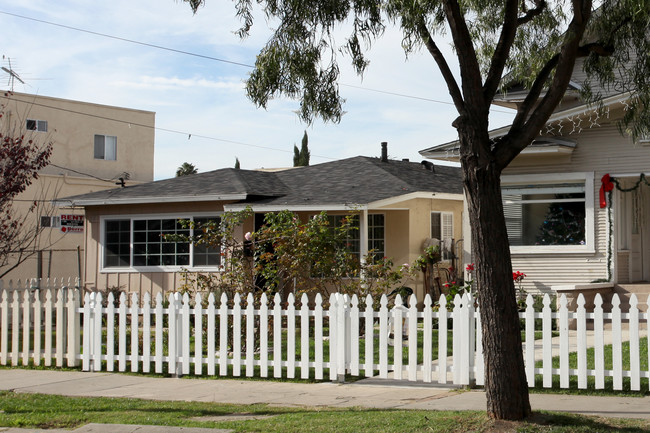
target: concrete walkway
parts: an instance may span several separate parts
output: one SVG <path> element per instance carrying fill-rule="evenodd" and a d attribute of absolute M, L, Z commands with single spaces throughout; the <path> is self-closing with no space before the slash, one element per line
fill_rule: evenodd
<path fill-rule="evenodd" d="M 160 400 L 193 401 L 244 404 L 262 403 L 276 406 L 331 407 L 362 407 L 387 409 L 462 410 L 486 410 L 485 393 L 477 390 L 465 391 L 438 385 L 389 380 L 369 379 L 347 384 L 327 383 L 310 384 L 263 381 L 221 379 L 215 380 L 170 378 L 156 378 L 110 373 L 66 372 L 14 369 L 1 369 L 0 374 L 0 389 L 26 393 L 40 393 L 70 396 L 107 397 L 123 397 Z M 600 397 L 551 394 L 530 394 L 532 409 L 603 416 L 650 419 L 650 397 Z M 197 433 L 223 431 L 218 429 L 174 428 L 166 427 L 162 430 L 147 426 L 123 426 L 90 424 L 73 431 L 78 432 L 142 433 L 169 432 Z M 33 432 L 38 430 L 9 429 L 0 427 L 0 432 Z M 56 430 L 46 430 L 51 433 Z"/>

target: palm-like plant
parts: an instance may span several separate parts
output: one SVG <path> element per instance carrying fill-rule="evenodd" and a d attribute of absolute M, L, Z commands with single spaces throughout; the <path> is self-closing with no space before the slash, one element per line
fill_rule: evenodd
<path fill-rule="evenodd" d="M 177 169 L 176 173 L 176 177 L 178 177 L 198 173 L 198 169 L 192 164 L 187 162 L 185 162 Z"/>

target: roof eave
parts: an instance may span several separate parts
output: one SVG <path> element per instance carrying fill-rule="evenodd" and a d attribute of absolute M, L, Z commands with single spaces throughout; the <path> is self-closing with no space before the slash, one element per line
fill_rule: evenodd
<path fill-rule="evenodd" d="M 58 206 L 78 206 L 82 207 L 89 206 L 116 205 L 146 204 L 166 202 L 167 203 L 182 203 L 212 201 L 223 201 L 244 200 L 248 196 L 245 194 L 221 194 L 217 195 L 208 195 L 176 196 L 172 197 L 166 196 L 156 196 L 125 198 L 112 198 L 90 199 L 59 199 L 52 202 Z"/>
<path fill-rule="evenodd" d="M 359 210 L 367 208 L 367 204 L 349 203 L 330 203 L 303 205 L 299 205 L 263 204 L 238 203 L 232 203 L 234 204 L 225 205 L 223 210 L 230 211 L 240 211 L 244 209 L 249 208 L 255 212 L 278 212 L 286 210 L 298 212 L 303 211 L 317 211 L 319 212 L 324 210 L 335 211 L 342 211 Z"/>

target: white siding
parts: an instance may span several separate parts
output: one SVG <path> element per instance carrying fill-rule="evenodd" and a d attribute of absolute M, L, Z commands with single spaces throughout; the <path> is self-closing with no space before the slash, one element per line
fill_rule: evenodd
<path fill-rule="evenodd" d="M 601 126 L 585 129 L 579 134 L 565 135 L 578 143 L 569 162 L 553 162 L 534 165 L 519 165 L 515 164 L 504 171 L 504 175 L 587 172 L 594 171 L 594 187 L 595 253 L 549 254 L 513 255 L 513 269 L 528 274 L 523 285 L 529 290 L 549 290 L 552 285 L 581 284 L 607 277 L 607 209 L 600 209 L 598 201 L 601 179 L 604 174 L 630 174 L 638 177 L 641 172 L 647 172 L 650 167 L 650 147 L 635 145 L 630 137 L 625 137 L 620 134 L 615 124 L 611 120 L 599 119 Z M 618 271 L 614 268 L 616 260 L 612 259 L 612 273 L 615 277 Z M 612 253 L 616 254 L 616 243 L 613 239 L 614 245 Z M 616 225 L 615 215 L 612 213 Z"/>

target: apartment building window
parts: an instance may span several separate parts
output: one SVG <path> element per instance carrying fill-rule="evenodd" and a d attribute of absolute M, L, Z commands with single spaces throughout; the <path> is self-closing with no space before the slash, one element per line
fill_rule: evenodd
<path fill-rule="evenodd" d="M 179 220 L 190 219 L 197 224 L 204 224 L 210 221 L 219 221 L 217 216 L 208 217 L 174 218 L 176 217 L 154 218 L 141 217 L 133 218 L 108 219 L 103 222 L 104 236 L 104 243 L 103 260 L 104 268 L 132 268 L 163 267 L 177 269 L 184 267 L 194 268 L 199 267 L 218 267 L 221 263 L 221 254 L 220 248 L 209 248 L 204 245 L 194 245 L 189 242 L 174 242 L 165 240 L 164 235 L 191 235 L 191 229 L 182 225 Z"/>
<path fill-rule="evenodd" d="M 43 132 L 47 132 L 48 130 L 48 122 L 44 120 L 40 120 L 28 119 L 26 121 L 26 129 L 32 131 Z"/>
<path fill-rule="evenodd" d="M 117 136 L 99 135 L 94 135 L 94 159 L 112 160 L 116 160 L 117 148 Z"/>

